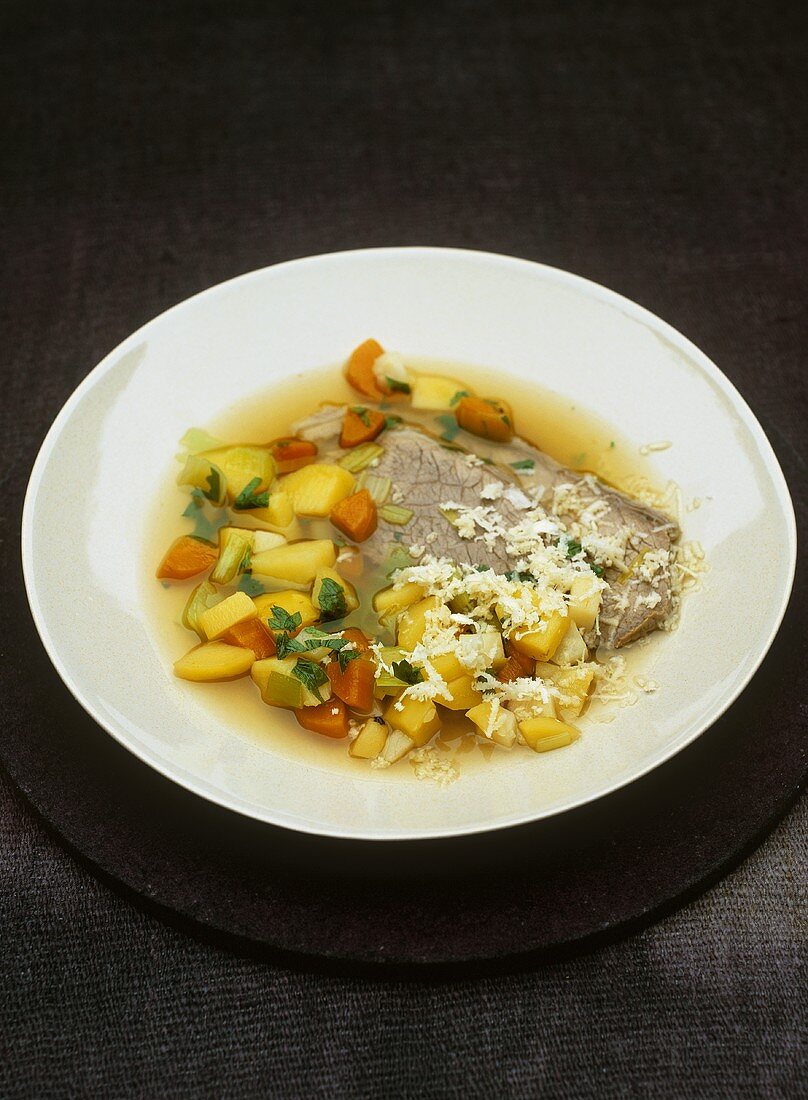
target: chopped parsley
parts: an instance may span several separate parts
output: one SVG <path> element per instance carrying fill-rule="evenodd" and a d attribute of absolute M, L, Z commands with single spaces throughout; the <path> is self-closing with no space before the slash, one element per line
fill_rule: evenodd
<path fill-rule="evenodd" d="M 366 427 L 370 427 L 371 423 L 368 411 L 365 407 L 358 406 L 356 407 L 352 407 L 351 411 L 359 417 L 359 418 Z"/>
<path fill-rule="evenodd" d="M 323 577 L 317 599 L 324 619 L 330 620 L 344 617 L 347 613 L 347 603 L 344 588 L 330 577 Z"/>
<path fill-rule="evenodd" d="M 524 459 L 510 463 L 511 467 L 518 471 L 532 472 L 535 467 L 535 463 L 533 459 Z"/>
<path fill-rule="evenodd" d="M 249 575 L 243 574 L 240 578 L 237 589 L 244 592 L 251 597 L 263 594 L 266 590 L 262 584 Z"/>
<path fill-rule="evenodd" d="M 460 429 L 457 423 L 455 416 L 451 414 L 442 414 L 435 418 L 436 422 L 443 428 L 440 438 L 448 442 L 452 442 L 457 435 Z"/>
<path fill-rule="evenodd" d="M 181 515 L 186 518 L 192 519 L 195 526 L 191 536 L 207 541 L 215 542 L 218 529 L 228 523 L 228 514 L 226 509 L 220 509 L 212 520 L 208 515 L 205 508 L 206 498 L 202 490 L 197 487 L 191 490 L 189 503 Z"/>
<path fill-rule="evenodd" d="M 291 671 L 292 675 L 304 684 L 307 689 L 322 703 L 323 701 L 319 688 L 328 682 L 328 676 L 321 666 L 307 659 L 298 659 Z"/>
<path fill-rule="evenodd" d="M 392 671 L 394 676 L 398 679 L 410 685 L 416 684 L 422 681 L 423 677 L 423 672 L 421 668 L 417 666 L 413 666 L 408 660 L 405 659 L 392 662 Z"/>
<path fill-rule="evenodd" d="M 580 554 L 582 550 L 582 546 L 580 542 L 576 540 L 568 540 L 566 548 L 566 557 L 571 560 Z"/>
<path fill-rule="evenodd" d="M 300 653 L 305 652 L 307 647 L 285 632 L 282 632 L 275 635 L 276 655 L 280 660 L 289 654 L 295 652 Z"/>
<path fill-rule="evenodd" d="M 211 464 L 210 472 L 206 480 L 208 485 L 208 489 L 203 491 L 205 497 L 213 503 L 217 503 L 221 501 L 222 497 L 222 477 L 221 473 L 217 467 Z"/>
<path fill-rule="evenodd" d="M 340 671 L 344 673 L 348 664 L 353 660 L 358 659 L 361 655 L 356 649 L 346 649 L 342 648 L 336 651 L 336 658 L 339 665 Z"/>
<path fill-rule="evenodd" d="M 506 575 L 508 580 L 513 582 L 517 581 L 523 583 L 534 583 L 536 579 L 532 573 L 524 571 L 511 570 Z"/>
<path fill-rule="evenodd" d="M 269 627 L 275 631 L 295 632 L 302 624 L 302 617 L 300 613 L 296 612 L 292 614 L 288 613 L 284 608 L 274 604 L 271 609 L 272 615 L 268 622 Z"/>
<path fill-rule="evenodd" d="M 411 394 L 411 388 L 409 383 L 392 378 L 389 376 L 384 376 L 388 387 L 391 392 L 398 392 L 406 394 Z"/>
<path fill-rule="evenodd" d="M 390 429 L 396 426 L 402 422 L 402 418 L 394 415 L 386 416 L 385 423 L 385 429 Z"/>
<path fill-rule="evenodd" d="M 469 392 L 465 390 L 458 390 L 450 400 L 450 406 L 453 407 L 463 398 L 469 396 Z"/>
<path fill-rule="evenodd" d="M 590 568 L 598 577 L 602 577 L 604 573 L 604 567 L 598 564 L 593 563 L 589 563 Z"/>
<path fill-rule="evenodd" d="M 235 510 L 245 510 L 255 508 L 264 508 L 268 506 L 269 498 L 269 491 L 256 492 L 261 483 L 261 478 L 256 476 L 245 486 L 235 499 L 233 506 Z"/>

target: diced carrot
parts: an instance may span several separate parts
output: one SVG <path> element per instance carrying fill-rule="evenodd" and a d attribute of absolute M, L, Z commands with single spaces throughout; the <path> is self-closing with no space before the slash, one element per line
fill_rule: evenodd
<path fill-rule="evenodd" d="M 342 448 L 351 448 L 375 439 L 385 427 L 386 419 L 383 413 L 365 408 L 360 407 L 348 409 L 345 415 L 339 442 Z"/>
<path fill-rule="evenodd" d="M 535 668 L 535 660 L 531 658 L 512 650 L 505 663 L 499 670 L 496 678 L 503 683 L 526 677 L 533 677 Z"/>
<path fill-rule="evenodd" d="M 509 405 L 499 400 L 466 395 L 459 402 L 456 409 L 456 418 L 459 426 L 472 434 L 498 442 L 509 442 L 513 436 L 513 418 Z"/>
<path fill-rule="evenodd" d="M 159 565 L 156 575 L 158 578 L 185 579 L 196 575 L 210 568 L 218 557 L 218 547 L 201 539 L 186 535 L 175 539 Z"/>
<path fill-rule="evenodd" d="M 357 650 L 364 655 L 371 654 L 370 644 L 370 640 L 366 634 L 360 629 L 355 627 L 345 629 L 340 633 L 349 641 L 354 644 Z"/>
<path fill-rule="evenodd" d="M 368 339 L 361 344 L 353 351 L 346 364 L 346 377 L 349 384 L 360 393 L 377 401 L 381 399 L 383 395 L 373 372 L 373 365 L 375 361 L 385 351 L 375 339 Z"/>
<path fill-rule="evenodd" d="M 364 489 L 342 500 L 331 510 L 330 517 L 332 523 L 349 538 L 354 542 L 360 542 L 370 537 L 377 528 L 377 508 L 375 502 L 367 489 Z"/>
<path fill-rule="evenodd" d="M 279 473 L 283 474 L 292 472 L 311 462 L 317 457 L 318 447 L 314 442 L 293 437 L 286 437 L 274 441 L 269 445 Z"/>
<path fill-rule="evenodd" d="M 299 708 L 295 708 L 294 712 L 298 722 L 303 728 L 322 735 L 333 738 L 343 738 L 348 736 L 348 717 L 346 705 L 340 698 L 332 699 L 320 705 Z"/>
<path fill-rule="evenodd" d="M 375 669 L 374 663 L 366 658 L 361 657 L 348 662 L 343 672 L 336 659 L 331 661 L 326 668 L 335 695 L 353 709 L 361 713 L 369 713 L 374 703 Z"/>
<path fill-rule="evenodd" d="M 252 619 L 234 625 L 220 638 L 221 642 L 253 650 L 257 661 L 276 655 L 276 646 L 274 638 L 258 619 Z"/>

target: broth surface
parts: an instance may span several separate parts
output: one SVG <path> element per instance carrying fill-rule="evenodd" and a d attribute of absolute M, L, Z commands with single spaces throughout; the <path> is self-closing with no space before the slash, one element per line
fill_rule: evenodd
<path fill-rule="evenodd" d="M 500 397 L 512 405 L 516 433 L 570 469 L 590 471 L 617 488 L 639 477 L 658 483 L 651 461 L 602 418 L 562 396 L 531 383 L 478 367 L 441 360 L 407 356 L 407 364 L 416 372 L 450 376 L 484 396 Z M 250 676 L 226 683 L 192 684 L 197 698 L 202 698 L 227 726 L 260 745 L 320 768 L 345 767 L 353 778 L 393 780 L 412 776 L 413 768 L 397 767 L 379 770 L 347 755 L 347 741 L 330 739 L 302 729 L 292 714 L 264 704 Z M 355 405 L 364 401 L 345 381 L 340 366 L 300 373 L 237 401 L 211 423 L 200 426 L 228 444 L 263 443 L 291 433 L 289 424 L 314 412 L 324 402 Z M 166 470 L 166 483 L 157 500 L 145 543 L 142 598 L 153 627 L 153 638 L 170 677 L 173 663 L 196 643 L 196 636 L 182 625 L 182 613 L 189 595 L 202 578 L 160 583 L 153 574 L 168 545 L 179 535 L 191 533 L 194 522 L 181 516 L 189 501 L 188 488 L 175 486 L 176 463 Z M 465 714 L 443 710 L 442 729 L 431 745 L 464 773 L 492 758 L 494 745 L 477 742 Z M 361 601 L 360 610 L 343 621 L 345 626 L 357 625 L 391 643 L 392 637 L 382 632 L 370 605 L 373 593 L 390 582 L 381 574 L 368 571 L 358 581 L 351 577 Z M 406 402 L 391 401 L 389 411 L 434 433 L 441 432 L 434 411 L 412 409 Z M 632 675 L 645 670 L 654 645 L 647 640 L 632 646 L 622 654 Z M 459 431 L 454 442 L 481 455 L 496 457 L 496 445 Z M 307 537 L 338 537 L 327 519 L 303 521 Z M 237 523 L 250 526 L 248 516 L 238 516 Z"/>

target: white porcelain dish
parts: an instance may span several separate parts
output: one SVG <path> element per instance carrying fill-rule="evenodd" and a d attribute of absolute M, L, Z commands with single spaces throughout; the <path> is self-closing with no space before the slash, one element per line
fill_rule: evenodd
<path fill-rule="evenodd" d="M 743 399 L 715 365 L 683 336 L 641 307 L 598 285 L 559 270 L 503 256 L 447 249 L 395 248 L 326 254 L 260 270 L 219 285 L 167 311 L 130 336 L 92 371 L 63 407 L 42 446 L 31 476 L 23 517 L 22 551 L 29 601 L 44 645 L 64 682 L 97 722 L 142 760 L 182 786 L 237 812 L 293 829 L 339 837 L 391 840 L 460 835 L 516 824 L 567 810 L 637 779 L 694 740 L 732 703 L 755 672 L 778 630 L 790 593 L 797 554 L 794 514 L 786 483 L 766 436 Z M 704 505 L 685 516 L 685 538 L 701 541 L 711 565 L 703 590 L 687 602 L 679 631 L 654 642 L 654 677 L 662 686 L 603 725 L 592 725 L 571 748 L 551 754 L 501 753 L 445 790 L 413 778 L 410 769 L 331 768 L 244 737 L 205 704 L 204 693 L 174 678 L 141 596 L 155 564 L 144 560 L 143 533 L 178 440 L 189 425 L 211 423 L 230 403 L 295 372 L 332 363 L 369 334 L 404 352 L 473 363 L 541 383 L 600 413 L 638 446 L 653 439 L 673 442 L 656 460 L 657 472 Z"/>

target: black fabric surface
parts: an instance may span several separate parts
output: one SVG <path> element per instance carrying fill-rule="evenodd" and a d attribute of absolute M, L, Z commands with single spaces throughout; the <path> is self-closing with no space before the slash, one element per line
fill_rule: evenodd
<path fill-rule="evenodd" d="M 178 3 L 161 5 L 48 3 L 2 6 L 5 58 L 4 223 L 2 540 L 4 585 L 17 584 L 17 503 L 37 446 L 61 403 L 94 363 L 137 325 L 187 295 L 234 274 L 294 256 L 362 245 L 428 243 L 485 248 L 554 263 L 611 286 L 668 319 L 713 357 L 750 401 L 779 454 L 800 510 L 805 506 L 806 170 L 806 23 L 802 6 L 543 4 L 332 5 Z M 238 956 L 168 926 L 101 882 L 64 850 L 6 782 L 0 832 L 0 1094 L 11 1096 L 75 1095 L 794 1096 L 804 1093 L 805 802 L 750 859 L 696 903 L 632 938 L 576 960 L 478 977 L 383 980 Z M 1 721 L 15 721 L 20 693 L 42 691 L 17 601 L 3 602 Z M 805 719 L 805 703 L 784 675 L 781 697 L 794 699 L 787 720 Z M 773 690 L 770 723 L 777 725 L 780 696 Z"/>

